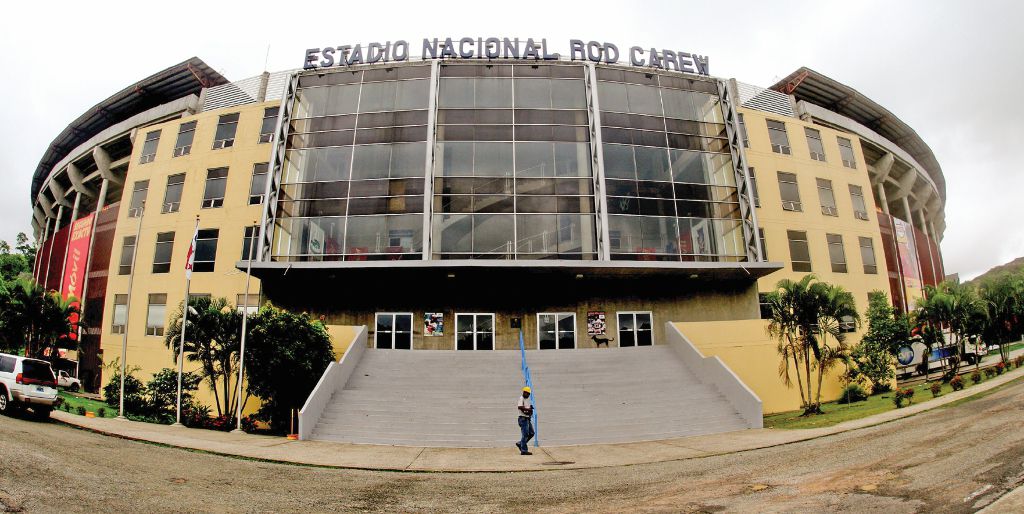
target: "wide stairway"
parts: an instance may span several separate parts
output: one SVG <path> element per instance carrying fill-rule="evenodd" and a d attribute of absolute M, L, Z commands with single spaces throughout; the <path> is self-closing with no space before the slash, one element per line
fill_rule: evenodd
<path fill-rule="evenodd" d="M 367 349 L 346 385 L 334 393 L 312 433 L 313 439 L 361 443 L 445 447 L 508 447 L 519 438 L 515 405 L 523 383 L 519 351 L 420 351 Z M 530 351 L 526 353 L 536 394 L 540 444 L 560 445 L 641 441 L 738 430 L 748 427 L 733 407 L 712 385 L 702 384 L 668 345 L 636 348 Z"/>

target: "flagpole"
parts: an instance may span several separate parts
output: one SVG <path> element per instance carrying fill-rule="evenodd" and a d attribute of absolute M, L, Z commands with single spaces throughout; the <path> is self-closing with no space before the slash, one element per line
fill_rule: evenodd
<path fill-rule="evenodd" d="M 189 304 L 191 267 L 194 255 L 199 223 L 199 217 L 197 214 L 195 227 L 186 258 L 186 286 L 182 312 L 180 341 L 178 355 L 177 354 L 178 366 L 176 404 L 176 422 L 171 426 L 182 426 L 181 419 L 182 377 L 183 377 L 184 347 L 186 328 L 187 315 L 189 310 Z"/>
<path fill-rule="evenodd" d="M 127 341 L 130 315 L 130 307 L 132 300 L 132 290 L 134 275 L 136 268 L 136 264 L 137 251 L 140 244 L 141 230 L 145 207 L 145 201 L 143 201 L 140 206 L 139 218 L 132 255 L 131 270 L 129 277 L 125 310 L 125 320 L 123 328 L 122 341 L 122 347 L 120 371 L 119 408 L 119 414 L 116 419 L 125 420 L 124 403 L 124 397 L 126 366 Z"/>
<path fill-rule="evenodd" d="M 238 378 L 238 386 L 236 400 L 236 418 L 237 424 L 236 429 L 231 432 L 242 432 L 241 422 L 242 404 L 242 387 L 244 372 L 244 358 L 247 330 L 248 306 L 251 272 L 251 266 L 253 258 L 254 246 L 257 236 L 257 231 L 258 225 L 254 222 L 253 226 L 254 230 L 250 241 L 249 248 L 246 272 L 246 280 L 243 313 Z"/>

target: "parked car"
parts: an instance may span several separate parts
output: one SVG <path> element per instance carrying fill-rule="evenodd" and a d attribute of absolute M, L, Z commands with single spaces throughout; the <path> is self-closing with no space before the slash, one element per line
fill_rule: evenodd
<path fill-rule="evenodd" d="M 73 392 L 78 392 L 81 388 L 81 384 L 80 379 L 70 376 L 66 371 L 62 370 L 57 373 L 57 385 Z"/>
<path fill-rule="evenodd" d="M 14 355 L 0 353 L 0 413 L 4 414 L 21 407 L 29 407 L 38 418 L 47 418 L 53 409 L 57 399 L 57 380 L 49 363 L 45 361 Z"/>

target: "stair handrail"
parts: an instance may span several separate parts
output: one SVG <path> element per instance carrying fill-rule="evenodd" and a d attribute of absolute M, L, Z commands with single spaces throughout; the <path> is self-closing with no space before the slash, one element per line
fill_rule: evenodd
<path fill-rule="evenodd" d="M 533 387 L 529 368 L 526 357 L 524 338 L 521 328 L 519 334 L 519 343 L 521 354 L 521 370 L 523 374 L 525 386 L 531 388 L 531 393 L 532 403 L 534 407 L 532 417 L 534 432 L 534 446 L 539 448 L 539 426 L 537 410 L 538 404 L 536 394 Z"/>

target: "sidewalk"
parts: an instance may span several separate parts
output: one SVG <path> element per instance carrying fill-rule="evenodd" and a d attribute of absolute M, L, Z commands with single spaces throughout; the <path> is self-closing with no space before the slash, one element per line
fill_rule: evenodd
<path fill-rule="evenodd" d="M 508 448 L 434 448 L 353 444 L 319 441 L 290 441 L 282 437 L 230 433 L 104 418 L 89 418 L 55 410 L 51 416 L 59 422 L 108 435 L 218 454 L 304 465 L 375 470 L 457 472 L 498 472 L 599 468 L 697 458 L 739 452 L 793 443 L 872 426 L 918 414 L 997 387 L 1024 375 L 1023 367 L 981 384 L 910 406 L 824 428 L 791 430 L 757 429 L 648 442 L 533 448 L 534 456 L 519 456 L 510 438 Z"/>

